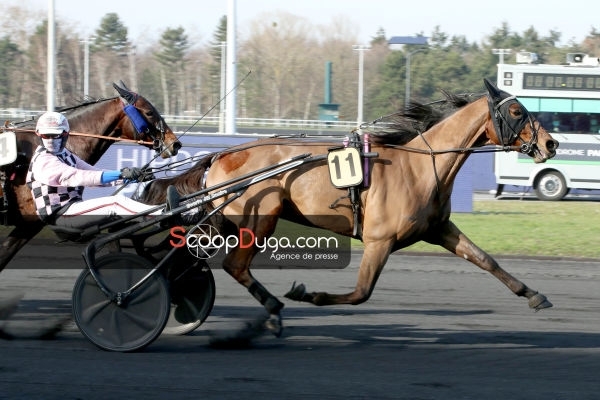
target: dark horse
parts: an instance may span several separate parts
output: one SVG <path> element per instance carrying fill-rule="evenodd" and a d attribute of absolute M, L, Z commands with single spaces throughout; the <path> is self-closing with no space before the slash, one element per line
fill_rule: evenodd
<path fill-rule="evenodd" d="M 385 132 L 374 130 L 370 135 L 371 152 L 378 155 L 370 160 L 370 185 L 362 188 L 358 197 L 357 220 L 346 189 L 338 189 L 332 185 L 326 160 L 306 164 L 250 186 L 244 193 L 221 210 L 225 217 L 235 223 L 237 229 L 244 228 L 251 230 L 259 243 L 274 232 L 278 219 L 282 218 L 326 229 L 343 235 L 360 237 L 365 247 L 354 291 L 343 294 L 307 291 L 303 284 L 293 286 L 285 297 L 318 305 L 359 304 L 368 300 L 390 253 L 422 240 L 443 247 L 460 257 L 491 273 L 517 295 L 527 298 L 530 307 L 536 310 L 553 306 L 545 296 L 530 288 L 501 268 L 493 258 L 478 247 L 452 223 L 450 202 L 454 179 L 470 153 L 485 145 L 495 145 L 506 150 L 517 150 L 531 156 L 537 164 L 555 156 L 558 143 L 523 106 L 517 99 L 485 80 L 486 95 L 458 105 L 452 114 L 442 119 L 432 117 L 426 106 L 416 107 L 395 116 L 398 120 L 424 127 L 426 131 L 406 136 L 400 134 L 401 123 L 387 125 Z M 206 188 L 302 154 L 325 154 L 334 146 L 340 146 L 340 142 L 288 139 L 265 139 L 228 149 L 214 156 L 211 164 L 206 160 L 175 178 L 157 180 L 148 185 L 141 200 L 158 204 L 164 201 L 164 190 L 171 183 L 183 194 L 194 193 L 202 188 L 202 172 L 210 164 L 206 179 Z M 258 300 L 271 315 L 266 325 L 276 336 L 282 329 L 280 311 L 284 305 L 251 275 L 250 264 L 259 249 L 255 246 L 237 246 L 224 257 L 223 268 Z M 228 197 L 211 202 L 213 206 L 223 203 Z M 340 218 L 327 218 L 334 215 Z"/>
<path fill-rule="evenodd" d="M 71 131 L 66 147 L 84 160 L 91 164 L 95 164 L 115 140 L 138 142 L 146 147 L 155 149 L 162 158 L 168 158 L 176 154 L 181 147 L 181 143 L 156 109 L 147 99 L 130 90 L 121 81 L 121 85 L 113 84 L 119 95 L 118 97 L 85 102 L 79 105 L 59 110 L 67 116 Z M 33 152 L 40 143 L 39 138 L 34 134 L 36 121 L 32 120 L 7 128 L 16 132 L 19 156 L 14 163 L 0 167 L 1 172 L 4 179 L 3 190 L 7 219 L 4 224 L 14 227 L 0 247 L 0 271 L 2 271 L 21 248 L 45 226 L 36 215 L 32 196 L 26 184 L 26 175 Z"/>

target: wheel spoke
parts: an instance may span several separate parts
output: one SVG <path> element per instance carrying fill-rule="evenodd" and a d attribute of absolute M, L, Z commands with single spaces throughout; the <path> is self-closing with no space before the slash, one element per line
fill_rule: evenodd
<path fill-rule="evenodd" d="M 105 300 L 87 306 L 83 311 L 81 315 L 83 321 L 87 322 L 91 321 L 95 318 L 109 306 L 112 302 L 106 298 Z"/>
<path fill-rule="evenodd" d="M 122 317 L 127 319 L 127 322 L 133 323 L 138 327 L 144 330 L 144 331 L 148 331 L 152 330 L 156 328 L 157 322 L 156 318 L 152 316 L 142 316 L 134 312 L 132 312 L 126 308 L 123 308 L 121 313 Z"/>

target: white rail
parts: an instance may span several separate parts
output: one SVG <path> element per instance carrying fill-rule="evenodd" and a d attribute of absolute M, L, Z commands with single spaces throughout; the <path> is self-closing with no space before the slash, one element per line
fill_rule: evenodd
<path fill-rule="evenodd" d="M 349 131 L 357 127 L 356 121 L 335 121 L 313 120 L 289 119 L 248 118 L 247 118 L 236 118 L 236 124 L 241 127 L 255 127 L 293 129 L 343 129 Z M 201 115 L 165 115 L 163 116 L 168 124 L 174 126 L 219 126 L 219 117 L 207 116 L 201 119 Z M 3 121 L 7 120 L 13 122 L 17 122 L 35 118 L 44 112 L 43 110 L 28 110 L 22 109 L 11 108 L 7 109 L 0 109 L 0 117 Z"/>

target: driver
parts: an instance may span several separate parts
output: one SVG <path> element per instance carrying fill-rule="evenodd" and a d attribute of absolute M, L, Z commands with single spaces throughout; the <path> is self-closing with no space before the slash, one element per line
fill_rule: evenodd
<path fill-rule="evenodd" d="M 136 214 L 155 208 L 157 206 L 144 204 L 122 195 L 115 195 L 85 200 L 81 197 L 85 186 L 108 186 L 127 181 L 142 181 L 154 178 L 152 174 L 137 168 L 124 168 L 120 170 L 101 170 L 87 163 L 65 148 L 70 132 L 68 120 L 63 114 L 56 112 L 47 112 L 38 119 L 35 134 L 41 138 L 42 143 L 35 151 L 30 164 L 26 180 L 35 203 L 36 213 L 44 223 L 71 228 L 82 228 L 105 221 L 111 217 Z M 173 187 L 168 190 L 168 204 L 176 206 L 178 199 Z M 159 209 L 147 215 L 158 215 L 164 211 Z"/>

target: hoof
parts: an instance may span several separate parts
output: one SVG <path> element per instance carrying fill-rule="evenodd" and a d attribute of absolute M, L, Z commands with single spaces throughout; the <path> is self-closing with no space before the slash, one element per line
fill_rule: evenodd
<path fill-rule="evenodd" d="M 66 316 L 40 321 L 35 321 L 35 326 L 32 326 L 32 321 L 23 321 L 19 320 L 6 323 L 0 332 L 0 338 L 14 340 L 14 339 L 45 340 L 51 340 L 56 339 L 57 334 L 63 331 L 66 325 L 72 321 L 71 316 Z"/>
<path fill-rule="evenodd" d="M 264 333 L 266 328 L 265 325 L 266 318 L 262 316 L 252 321 L 247 321 L 240 329 L 226 329 L 214 332 L 211 332 L 210 337 L 209 344 L 211 347 L 223 349 L 242 349 L 252 347 L 253 340 L 259 337 Z"/>
<path fill-rule="evenodd" d="M 6 299 L 0 299 L 0 320 L 6 320 L 15 312 L 18 307 L 19 303 L 23 297 L 23 293 L 18 293 Z"/>
<path fill-rule="evenodd" d="M 65 317 L 54 321 L 50 321 L 45 327 L 43 326 L 38 334 L 38 338 L 42 340 L 50 340 L 55 339 L 57 334 L 63 331 L 66 325 L 72 321 L 71 316 Z"/>
<path fill-rule="evenodd" d="M 535 310 L 535 311 L 539 311 L 539 310 L 552 307 L 554 305 L 549 301 L 547 300 L 546 296 L 543 295 L 539 293 L 537 293 L 530 298 L 529 299 L 529 307 Z"/>
<path fill-rule="evenodd" d="M 304 284 L 299 284 L 301 285 L 296 286 L 296 282 L 294 282 L 292 288 L 283 296 L 292 300 L 301 301 L 306 293 L 306 289 Z"/>
<path fill-rule="evenodd" d="M 274 336 L 279 337 L 281 336 L 283 329 L 283 327 L 281 317 L 279 314 L 271 314 L 268 319 L 264 322 L 264 326 L 266 330 L 270 331 Z"/>
<path fill-rule="evenodd" d="M 7 340 L 12 340 L 15 338 L 12 334 L 5 331 L 4 330 L 4 329 L 0 327 L 0 339 Z"/>

